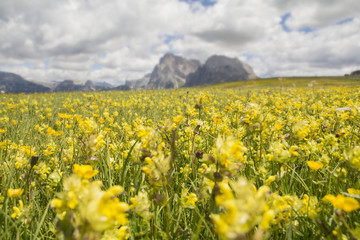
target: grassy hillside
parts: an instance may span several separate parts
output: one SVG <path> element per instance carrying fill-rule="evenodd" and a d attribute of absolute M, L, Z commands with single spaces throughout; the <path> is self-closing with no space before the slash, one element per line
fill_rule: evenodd
<path fill-rule="evenodd" d="M 198 86 L 197 88 L 231 88 L 254 89 L 258 88 L 279 87 L 313 87 L 336 86 L 350 87 L 352 86 L 356 87 L 360 86 L 360 77 L 286 77 L 282 78 L 266 78 L 254 80 L 241 81 L 224 83 L 217 84 L 205 86 Z"/>

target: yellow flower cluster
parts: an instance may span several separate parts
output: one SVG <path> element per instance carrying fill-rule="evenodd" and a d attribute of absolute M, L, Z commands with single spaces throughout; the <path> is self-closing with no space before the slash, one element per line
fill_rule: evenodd
<path fill-rule="evenodd" d="M 130 207 L 135 213 L 139 215 L 143 218 L 148 221 L 152 216 L 151 211 L 150 213 L 151 202 L 149 201 L 148 194 L 145 192 L 139 192 L 135 197 L 131 198 L 130 199 L 131 204 Z"/>
<path fill-rule="evenodd" d="M 339 194 L 336 196 L 329 194 L 324 197 L 324 199 L 332 204 L 335 208 L 343 210 L 347 212 L 351 212 L 360 208 L 360 206 L 359 202 L 355 199 L 351 197 L 346 197 L 340 194 Z"/>
<path fill-rule="evenodd" d="M 187 189 L 183 189 L 181 193 L 181 201 L 182 205 L 184 208 L 188 208 L 192 209 L 196 207 L 196 203 L 198 200 L 198 199 L 195 193 L 192 193 L 188 194 L 188 190 Z"/>
<path fill-rule="evenodd" d="M 255 229 L 256 226 L 260 226 L 262 230 L 268 229 L 275 216 L 275 212 L 271 209 L 269 207 L 267 203 L 270 190 L 268 187 L 264 186 L 258 189 L 253 185 L 246 181 L 246 180 L 242 178 L 237 181 L 231 181 L 225 180 L 219 183 L 219 193 L 215 196 L 215 201 L 222 211 L 222 213 L 217 214 L 213 214 L 210 216 L 215 226 L 215 231 L 220 234 L 221 237 L 225 239 L 238 239 L 246 236 L 246 234 Z"/>
<path fill-rule="evenodd" d="M 74 234 L 86 234 L 81 237 L 88 237 L 92 234 L 99 235 L 101 234 L 106 230 L 119 226 L 124 226 L 128 224 L 128 212 L 130 208 L 128 204 L 120 201 L 117 195 L 123 193 L 123 188 L 120 186 L 111 186 L 108 190 L 104 191 L 101 190 L 102 183 L 100 181 L 90 182 L 74 174 L 64 180 L 64 192 L 58 194 L 58 198 L 53 199 L 51 202 L 51 206 L 55 208 L 58 213 L 58 218 L 61 224 L 66 224 L 67 219 L 69 218 L 73 219 L 76 228 Z M 89 229 L 86 233 L 82 233 L 81 229 L 85 229 Z"/>
<path fill-rule="evenodd" d="M 81 178 L 85 179 L 89 179 L 96 175 L 99 171 L 98 170 L 94 170 L 92 166 L 90 165 L 82 165 L 74 164 L 74 173 L 80 177 Z"/>
<path fill-rule="evenodd" d="M 212 169 L 211 164 L 215 164 L 217 169 L 221 169 L 225 171 L 229 171 L 231 172 L 236 170 L 242 166 L 246 162 L 246 158 L 244 154 L 248 150 L 243 145 L 241 141 L 237 140 L 233 137 L 229 136 L 225 138 L 219 135 L 217 138 L 215 146 L 212 151 L 212 154 L 207 156 L 207 161 Z"/>

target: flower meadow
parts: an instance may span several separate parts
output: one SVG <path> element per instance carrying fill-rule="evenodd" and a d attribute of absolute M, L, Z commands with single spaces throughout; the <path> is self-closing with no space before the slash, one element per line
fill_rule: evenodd
<path fill-rule="evenodd" d="M 0 95 L 0 239 L 239 239 L 360 239 L 360 87 L 316 87 L 262 88 L 250 90 L 238 88 L 204 88 L 118 92 L 72 93 L 57 93 L 22 95 Z"/>

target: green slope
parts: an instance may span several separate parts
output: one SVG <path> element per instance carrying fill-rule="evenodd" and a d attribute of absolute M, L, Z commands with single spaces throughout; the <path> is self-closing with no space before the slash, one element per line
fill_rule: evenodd
<path fill-rule="evenodd" d="M 311 87 L 309 88 L 318 87 L 360 87 L 360 77 L 351 77 L 286 77 L 282 78 L 266 78 L 254 80 L 241 81 L 222 83 L 212 85 L 200 86 L 194 88 L 232 88 L 253 89 L 274 87 Z"/>

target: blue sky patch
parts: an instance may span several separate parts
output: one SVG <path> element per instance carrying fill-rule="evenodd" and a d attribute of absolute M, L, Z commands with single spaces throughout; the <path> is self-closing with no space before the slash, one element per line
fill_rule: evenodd
<path fill-rule="evenodd" d="M 24 61 L 26 62 L 15 64 L 5 64 L 2 66 L 7 67 L 14 68 L 18 67 L 22 67 L 31 68 L 32 66 L 32 64 L 28 61 Z"/>
<path fill-rule="evenodd" d="M 265 60 L 266 60 L 264 56 L 249 54 L 250 53 L 245 53 L 240 56 L 242 56 L 246 58 L 246 61 L 250 61 L 256 59 L 260 60 L 261 62 L 265 62 Z"/>
<path fill-rule="evenodd" d="M 298 30 L 299 32 L 308 33 L 315 31 L 315 29 L 310 27 L 305 27 L 301 28 Z"/>
<path fill-rule="evenodd" d="M 94 71 L 103 69 L 103 66 L 100 64 L 94 63 L 91 68 L 93 71 L 94 69 Z"/>
<path fill-rule="evenodd" d="M 44 63 L 43 61 L 44 67 L 46 70 L 49 66 L 51 62 L 51 60 L 47 59 L 49 60 L 45 60 Z"/>
<path fill-rule="evenodd" d="M 202 4 L 203 6 L 208 7 L 214 6 L 217 2 L 216 0 L 180 0 L 178 1 L 185 2 L 191 4 L 191 3 L 198 2 Z"/>
<path fill-rule="evenodd" d="M 164 37 L 164 41 L 162 41 L 166 44 L 168 44 L 175 40 L 182 39 L 185 37 L 182 35 L 165 35 Z"/>
<path fill-rule="evenodd" d="M 96 55 L 100 58 L 105 58 L 107 55 L 107 53 L 105 52 L 103 52 Z"/>
<path fill-rule="evenodd" d="M 291 17 L 291 13 L 288 13 L 284 14 L 281 18 L 280 25 L 282 26 L 283 30 L 287 32 L 291 32 L 291 30 L 286 24 L 287 19 Z"/>
<path fill-rule="evenodd" d="M 352 22 L 354 18 L 352 17 L 350 18 L 348 18 L 340 21 L 336 23 L 338 25 L 347 24 L 345 23 Z"/>
<path fill-rule="evenodd" d="M 23 65 L 28 68 L 32 67 L 31 66 L 31 63 L 28 61 L 26 61 Z"/>

